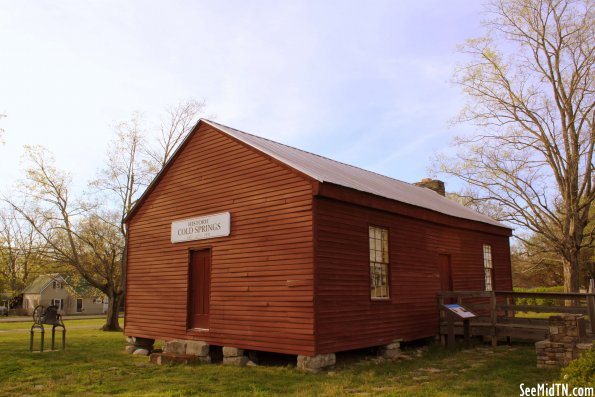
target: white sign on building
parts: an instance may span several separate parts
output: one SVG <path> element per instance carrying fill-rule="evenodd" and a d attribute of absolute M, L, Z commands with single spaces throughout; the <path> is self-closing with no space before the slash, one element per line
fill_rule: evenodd
<path fill-rule="evenodd" d="M 230 212 L 225 212 L 223 213 L 215 214 L 206 216 L 182 220 L 172 222 L 171 231 L 171 242 L 175 243 L 187 241 L 206 239 L 218 237 L 227 236 L 230 234 Z"/>

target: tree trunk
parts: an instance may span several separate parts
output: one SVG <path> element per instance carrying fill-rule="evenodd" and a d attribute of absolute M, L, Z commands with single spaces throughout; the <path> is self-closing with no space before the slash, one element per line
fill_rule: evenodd
<path fill-rule="evenodd" d="M 580 273 L 578 257 L 574 256 L 569 260 L 565 258 L 563 260 L 564 289 L 564 292 L 579 292 L 579 275 Z M 565 300 L 565 306 L 576 306 L 577 301 L 569 300 Z"/>
<path fill-rule="evenodd" d="M 108 295 L 109 299 L 108 308 L 106 316 L 106 322 L 101 329 L 104 331 L 124 331 L 119 325 L 119 308 L 121 304 L 123 296 L 122 292 L 118 294 L 113 293 Z"/>
<path fill-rule="evenodd" d="M 564 258 L 563 261 L 564 287 L 564 292 L 579 292 L 579 276 L 580 272 L 578 256 L 574 256 L 569 259 Z"/>

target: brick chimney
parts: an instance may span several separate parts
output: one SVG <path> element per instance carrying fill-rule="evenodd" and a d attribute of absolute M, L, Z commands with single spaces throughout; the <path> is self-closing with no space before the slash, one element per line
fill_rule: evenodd
<path fill-rule="evenodd" d="M 420 187 L 424 187 L 430 189 L 443 196 L 445 196 L 445 185 L 443 181 L 431 179 L 432 178 L 425 178 L 418 182 L 413 184 Z"/>

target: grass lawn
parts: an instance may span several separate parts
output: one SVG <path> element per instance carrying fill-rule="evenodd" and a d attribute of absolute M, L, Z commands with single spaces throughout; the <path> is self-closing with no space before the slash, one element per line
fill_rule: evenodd
<path fill-rule="evenodd" d="M 515 316 L 521 318 L 530 318 L 543 319 L 547 319 L 551 316 L 558 314 L 556 313 L 551 313 L 531 312 L 517 312 L 516 311 Z"/>
<path fill-rule="evenodd" d="M 98 326 L 96 327 L 99 328 L 105 323 L 105 319 L 75 319 L 71 320 L 63 320 L 67 331 L 69 327 L 94 326 Z M 8 331 L 18 329 L 30 329 L 33 323 L 33 320 L 29 321 L 21 322 L 0 322 L 0 331 Z M 120 326 L 123 326 L 123 319 L 120 319 Z M 49 328 L 51 332 L 51 326 L 45 326 Z"/>
<path fill-rule="evenodd" d="M 527 312 L 517 312 L 516 311 L 515 316 L 519 318 L 523 318 L 544 319 L 549 319 L 550 316 L 558 315 L 561 313 L 555 313 Z M 584 317 L 585 321 L 589 321 L 589 317 L 588 315 L 584 315 Z"/>
<path fill-rule="evenodd" d="M 32 353 L 28 352 L 28 333 L 4 331 L 0 335 L 0 396 L 53 396 L 76 395 L 95 396 L 100 395 L 187 396 L 208 394 L 264 396 L 273 395 L 322 396 L 363 395 L 426 396 L 519 396 L 519 383 L 531 386 L 544 382 L 551 382 L 559 377 L 559 371 L 538 370 L 535 366 L 535 353 L 533 346 L 503 346 L 496 348 L 482 347 L 464 351 L 449 352 L 437 346 L 429 349 L 422 357 L 407 361 L 383 362 L 379 363 L 364 359 L 340 363 L 331 371 L 317 374 L 303 373 L 289 367 L 253 367 L 239 368 L 208 364 L 188 366 L 156 366 L 148 363 L 148 358 L 128 355 L 124 351 L 125 340 L 121 333 L 108 333 L 93 329 L 72 329 L 67 331 L 67 351 Z M 76 327 L 76 321 L 90 325 L 88 321 L 94 321 L 98 328 L 102 324 L 101 320 L 72 320 L 67 326 Z"/>

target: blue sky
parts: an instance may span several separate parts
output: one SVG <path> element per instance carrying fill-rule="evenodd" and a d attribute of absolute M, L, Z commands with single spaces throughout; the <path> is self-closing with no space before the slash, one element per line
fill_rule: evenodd
<path fill-rule="evenodd" d="M 480 35 L 481 2 L 468 0 L 357 1 L 28 1 L 0 0 L 0 111 L 8 114 L 0 123 L 5 132 L 4 144 L 0 146 L 0 190 L 4 190 L 20 176 L 19 163 L 23 144 L 42 144 L 55 153 L 59 166 L 70 171 L 81 185 L 101 167 L 114 122 L 127 119 L 134 110 L 143 112 L 149 126 L 157 122 L 164 107 L 190 97 L 207 101 L 207 114 L 215 116 L 217 122 L 413 183 L 426 176 L 432 154 L 448 145 L 452 137 L 470 127 L 449 125 L 465 102 L 458 88 L 450 83 L 454 66 L 462 60 L 455 47 L 466 39 Z"/>

